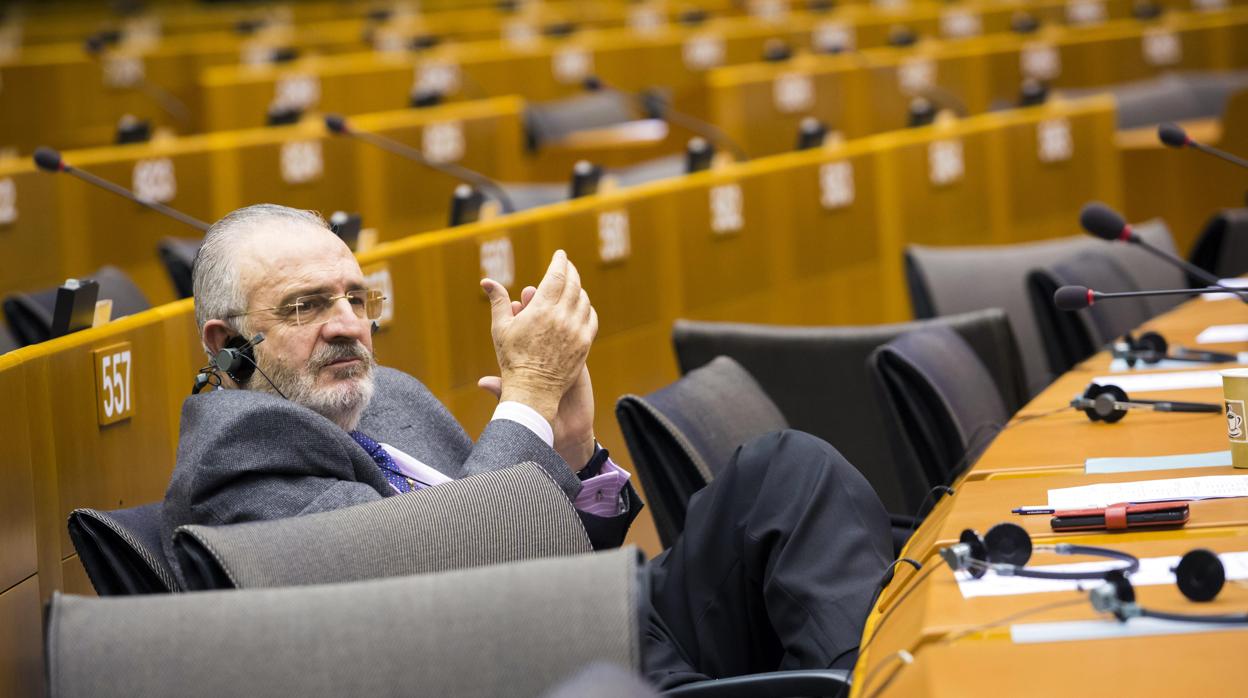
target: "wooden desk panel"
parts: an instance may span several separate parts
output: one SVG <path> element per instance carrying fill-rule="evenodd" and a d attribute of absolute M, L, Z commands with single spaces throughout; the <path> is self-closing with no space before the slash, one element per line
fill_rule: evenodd
<path fill-rule="evenodd" d="M 25 384 L 25 367 L 20 359 L 15 359 L 10 355 L 0 355 L 0 395 L 4 396 L 0 426 L 0 444 L 3 444 L 4 456 L 0 461 L 0 589 L 6 589 L 35 574 L 37 566 L 33 480 L 33 470 L 28 427 L 30 417 Z"/>
<path fill-rule="evenodd" d="M 32 576 L 13 587 L 0 593 L 0 695 L 11 696 L 30 696 L 43 695 L 43 675 L 42 606 L 40 599 L 38 577 Z"/>

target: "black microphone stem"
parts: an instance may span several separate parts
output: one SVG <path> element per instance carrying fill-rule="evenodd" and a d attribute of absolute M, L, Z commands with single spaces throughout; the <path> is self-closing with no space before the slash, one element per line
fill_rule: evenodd
<path fill-rule="evenodd" d="M 1243 290 L 1231 287 L 1223 286 L 1217 276 L 1175 255 L 1171 255 L 1155 247 L 1136 236 L 1133 241 L 1140 247 L 1162 260 L 1178 266 L 1190 275 L 1203 281 L 1212 287 L 1221 289 L 1236 296 L 1243 302 L 1248 303 L 1248 298 Z"/>
<path fill-rule="evenodd" d="M 433 163 L 416 149 L 396 140 L 365 131 L 350 130 L 349 134 L 399 156 L 422 163 L 429 167 L 471 184 L 481 190 L 488 192 L 499 201 L 504 213 L 513 213 L 515 209 L 514 204 L 504 190 L 493 181 L 477 172 L 454 163 Z"/>
<path fill-rule="evenodd" d="M 1189 145 L 1194 148 L 1207 154 L 1215 156 L 1225 161 L 1239 166 L 1243 168 L 1248 168 L 1248 161 L 1232 154 L 1215 148 L 1210 147 L 1198 142 L 1189 140 Z"/>
<path fill-rule="evenodd" d="M 65 173 L 70 174 L 94 185 L 100 187 L 126 199 L 134 201 L 141 205 L 175 219 L 202 232 L 206 232 L 210 226 L 204 222 L 158 202 L 146 200 L 135 195 L 123 187 L 85 171 L 63 163 L 62 168 Z"/>
<path fill-rule="evenodd" d="M 1097 299 L 1112 298 L 1139 297 L 1146 297 L 1172 295 L 1198 295 L 1212 293 L 1227 293 L 1227 288 L 1219 286 L 1214 286 L 1210 287 L 1193 289 L 1175 289 L 1144 291 L 1114 292 L 1094 292 Z"/>

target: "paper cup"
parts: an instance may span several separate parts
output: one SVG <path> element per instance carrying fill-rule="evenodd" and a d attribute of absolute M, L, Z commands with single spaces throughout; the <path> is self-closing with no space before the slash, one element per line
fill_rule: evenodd
<path fill-rule="evenodd" d="M 1234 467 L 1248 469 L 1248 396 L 1248 369 L 1226 369 L 1220 372 L 1223 380 L 1225 411 L 1228 438 Z"/>

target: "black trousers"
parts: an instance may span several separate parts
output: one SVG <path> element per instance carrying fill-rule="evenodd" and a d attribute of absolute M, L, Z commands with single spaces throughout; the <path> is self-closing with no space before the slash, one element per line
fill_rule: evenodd
<path fill-rule="evenodd" d="M 662 689 L 695 680 L 785 669 L 851 668 L 856 658 L 858 641 L 878 582 L 892 555 L 890 524 L 886 511 L 866 479 L 829 444 L 808 434 L 790 430 L 759 437 L 739 448 L 730 466 L 690 500 L 684 533 L 669 550 L 649 564 L 650 600 L 642 643 L 643 672 Z"/>

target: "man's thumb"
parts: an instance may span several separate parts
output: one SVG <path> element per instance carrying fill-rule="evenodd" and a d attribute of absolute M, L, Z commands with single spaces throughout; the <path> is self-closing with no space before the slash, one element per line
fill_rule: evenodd
<path fill-rule="evenodd" d="M 484 376 L 478 380 L 478 387 L 490 393 L 497 399 L 501 399 L 502 384 L 500 376 Z"/>
<path fill-rule="evenodd" d="M 491 305 L 492 322 L 496 325 L 511 318 L 513 314 L 511 310 L 511 300 L 505 287 L 490 278 L 481 279 L 481 286 L 486 294 Z"/>

